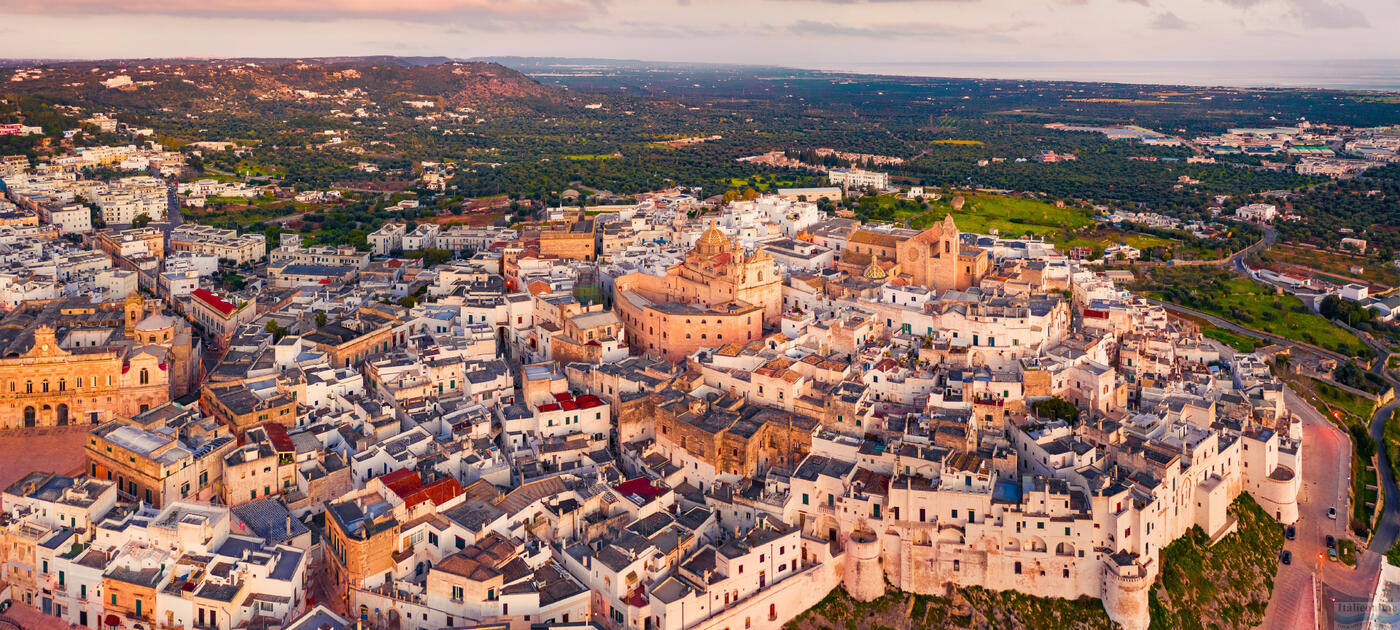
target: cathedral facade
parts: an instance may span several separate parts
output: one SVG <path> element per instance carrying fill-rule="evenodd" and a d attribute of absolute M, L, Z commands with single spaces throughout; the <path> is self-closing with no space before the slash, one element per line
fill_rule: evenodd
<path fill-rule="evenodd" d="M 989 257 L 985 249 L 964 247 L 961 243 L 960 234 L 951 215 L 947 215 L 942 223 L 898 244 L 896 259 L 901 273 L 910 276 L 911 283 L 941 292 L 966 289 L 976 285 L 987 272 L 989 265 Z"/>
<path fill-rule="evenodd" d="M 38 427 L 101 423 L 119 417 L 129 417 L 186 393 L 197 374 L 198 354 L 192 343 L 189 327 L 183 320 L 148 312 L 144 301 L 134 296 L 125 301 L 93 304 L 81 299 L 26 302 L 0 321 L 0 428 Z"/>

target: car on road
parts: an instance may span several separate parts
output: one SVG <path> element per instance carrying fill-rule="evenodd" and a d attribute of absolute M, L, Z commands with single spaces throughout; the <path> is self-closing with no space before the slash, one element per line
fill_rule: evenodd
<path fill-rule="evenodd" d="M 1330 549 L 1335 549 L 1336 545 L 1336 540 L 1334 536 L 1329 534 L 1325 538 L 1325 542 L 1326 546 Z"/>
<path fill-rule="evenodd" d="M 1329 519 L 1335 520 L 1336 518 L 1337 512 L 1335 507 L 1329 507 L 1327 514 Z"/>
<path fill-rule="evenodd" d="M 1296 536 L 1296 526 L 1290 525 L 1285 528 L 1285 535 L 1287 540 L 1294 540 Z"/>
<path fill-rule="evenodd" d="M 1292 557 L 1291 551 L 1285 550 L 1280 554 L 1280 560 L 1283 565 L 1290 565 Z"/>
<path fill-rule="evenodd" d="M 1329 548 L 1329 559 L 1333 561 L 1338 561 L 1338 553 L 1336 547 L 1331 547 L 1333 548 Z"/>

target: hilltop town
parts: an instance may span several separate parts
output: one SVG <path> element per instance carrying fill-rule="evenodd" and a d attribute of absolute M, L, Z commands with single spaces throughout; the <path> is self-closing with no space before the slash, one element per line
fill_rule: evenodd
<path fill-rule="evenodd" d="M 1194 528 L 1217 540 L 1237 524 L 1228 507 L 1244 492 L 1281 524 L 1298 520 L 1304 429 L 1271 369 L 1283 347 L 1240 353 L 1126 288 L 1133 276 L 1068 256 L 1043 240 L 962 232 L 951 214 L 920 230 L 833 216 L 816 203 L 844 195 L 839 187 L 783 191 L 728 203 L 669 189 L 614 207 L 558 207 L 512 227 L 387 223 L 367 237 L 368 251 L 179 222 L 185 197 L 241 196 L 242 184 L 168 183 L 156 175 L 87 179 L 82 164 L 152 172 L 181 160 L 159 150 L 113 147 L 40 162 L 6 159 L 0 407 L 6 429 L 82 427 L 82 470 L 26 473 L 4 489 L 5 575 L 12 599 L 83 627 L 314 627 L 327 618 L 412 627 L 593 623 L 606 628 L 778 628 L 838 587 L 865 601 L 892 589 L 937 595 L 948 585 L 1011 589 L 1036 597 L 1098 599 L 1111 620 L 1144 629 L 1162 549 Z M 447 249 L 449 261 L 404 253 Z"/>

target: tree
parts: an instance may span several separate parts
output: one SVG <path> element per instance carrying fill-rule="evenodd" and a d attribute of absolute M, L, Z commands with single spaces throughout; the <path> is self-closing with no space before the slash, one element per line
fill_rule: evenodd
<path fill-rule="evenodd" d="M 318 328 L 326 326 L 327 318 L 326 313 L 323 311 L 317 310 L 315 314 L 315 321 Z"/>
<path fill-rule="evenodd" d="M 1080 416 L 1080 410 L 1068 401 L 1057 396 L 1033 402 L 1032 408 L 1036 415 L 1042 418 L 1056 420 L 1063 420 L 1072 425 L 1078 424 Z"/>
<path fill-rule="evenodd" d="M 144 213 L 142 213 L 135 217 L 132 223 L 132 228 L 145 228 L 151 221 L 151 217 Z"/>
<path fill-rule="evenodd" d="M 274 334 L 274 342 L 278 342 L 288 334 L 291 332 L 288 329 L 284 328 L 275 320 L 269 320 L 265 327 L 265 331 Z"/>
<path fill-rule="evenodd" d="M 405 296 L 397 301 L 398 305 L 409 309 L 413 308 L 416 304 L 416 299 L 412 296 Z"/>

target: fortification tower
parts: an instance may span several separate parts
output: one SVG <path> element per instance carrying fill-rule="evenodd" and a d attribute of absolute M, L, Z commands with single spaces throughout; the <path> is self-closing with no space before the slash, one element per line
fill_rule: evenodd
<path fill-rule="evenodd" d="M 878 533 L 863 525 L 850 533 L 846 555 L 843 584 L 852 597 L 860 601 L 872 601 L 884 595 L 885 589 L 884 575 L 880 562 L 881 546 Z"/>
<path fill-rule="evenodd" d="M 1153 577 L 1139 561 L 1135 554 L 1120 551 L 1106 558 L 1101 569 L 1102 593 L 1102 601 L 1108 616 L 1126 630 L 1147 630 L 1150 621 L 1148 588 L 1152 585 Z"/>

